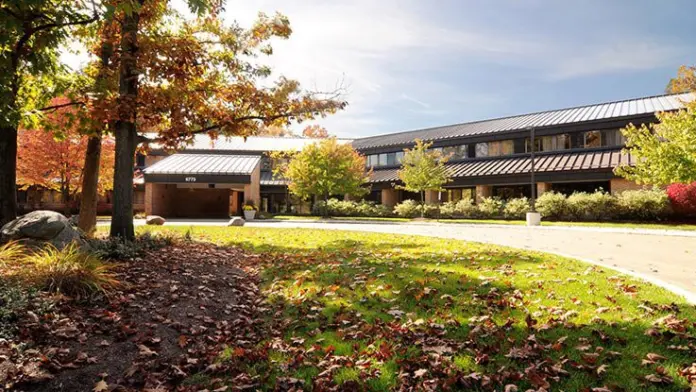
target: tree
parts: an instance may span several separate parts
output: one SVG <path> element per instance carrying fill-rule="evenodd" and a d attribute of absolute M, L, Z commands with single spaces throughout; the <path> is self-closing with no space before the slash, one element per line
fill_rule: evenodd
<path fill-rule="evenodd" d="M 443 185 L 450 181 L 445 165 L 449 157 L 445 156 L 438 150 L 428 150 L 432 143 L 424 143 L 421 139 L 416 139 L 416 144 L 413 149 L 406 149 L 404 155 L 401 168 L 398 172 L 398 176 L 404 184 L 398 188 L 413 192 L 418 192 L 420 195 L 421 209 L 421 217 L 424 216 L 425 191 L 438 191 L 442 190 Z"/>
<path fill-rule="evenodd" d="M 675 112 L 656 113 L 659 123 L 646 125 L 636 126 L 632 124 L 621 130 L 626 138 L 625 153 L 630 153 L 634 158 L 634 166 L 623 165 L 615 169 L 616 174 L 641 184 L 650 184 L 660 186 L 676 183 L 690 183 L 696 180 L 696 102 L 688 103 L 686 109 Z"/>
<path fill-rule="evenodd" d="M 259 136 L 288 137 L 292 137 L 296 135 L 289 129 L 282 126 L 272 125 L 268 126 L 262 128 L 258 133 Z"/>
<path fill-rule="evenodd" d="M 39 186 L 47 189 L 59 191 L 67 212 L 70 208 L 71 203 L 81 190 L 84 173 L 83 157 L 87 148 L 89 137 L 84 135 L 77 131 L 75 126 L 69 126 L 58 135 L 46 130 L 30 130 L 20 129 L 19 134 L 17 179 L 22 188 L 27 188 L 31 186 Z M 101 194 L 110 189 L 111 185 L 113 169 L 113 141 L 107 140 L 104 144 L 103 164 L 101 166 L 100 180 L 98 188 Z M 49 115 L 48 121 L 63 125 L 70 124 L 66 117 L 73 111 L 69 108 L 63 108 Z"/>
<path fill-rule="evenodd" d="M 696 92 L 696 67 L 683 65 L 679 67 L 678 72 L 676 77 L 671 79 L 670 80 L 666 88 L 666 92 L 672 94 L 683 93 L 692 91 Z"/>
<path fill-rule="evenodd" d="M 0 2 L 0 83 L 0 225 L 15 218 L 17 211 L 16 188 L 17 148 L 17 136 L 20 123 L 30 123 L 36 116 L 39 110 L 51 97 L 51 88 L 63 70 L 58 61 L 58 48 L 66 39 L 72 26 L 88 24 L 96 20 L 95 10 L 87 0 L 8 0 Z"/>
<path fill-rule="evenodd" d="M 264 126 L 287 125 L 293 121 L 310 120 L 342 109 L 347 104 L 339 99 L 337 91 L 326 94 L 304 92 L 296 81 L 280 77 L 272 87 L 262 87 L 261 80 L 270 76 L 270 69 L 258 63 L 258 56 L 273 54 L 268 41 L 274 37 L 287 38 L 291 31 L 287 19 L 279 15 L 271 18 L 261 14 L 258 22 L 249 31 L 234 25 L 228 28 L 216 17 L 222 5 L 219 1 L 189 1 L 192 10 L 207 17 L 183 22 L 168 15 L 167 24 L 141 24 L 141 19 L 168 7 L 164 0 L 128 1 L 129 7 L 122 7 L 120 30 L 119 88 L 114 121 L 114 131 L 116 143 L 116 157 L 114 181 L 114 213 L 111 223 L 111 235 L 130 239 L 134 237 L 132 217 L 132 183 L 135 151 L 139 143 L 157 142 L 165 147 L 174 148 L 190 141 L 196 133 L 208 133 L 211 137 L 255 134 Z M 149 138 L 145 133 L 157 133 L 156 138 Z"/>
<path fill-rule="evenodd" d="M 305 137 L 312 138 L 328 138 L 329 136 L 328 132 L 324 127 L 314 124 L 316 125 L 310 125 L 304 128 L 303 132 L 303 136 Z"/>
<path fill-rule="evenodd" d="M 314 196 L 326 201 L 333 195 L 342 195 L 361 196 L 368 192 L 367 188 L 364 186 L 369 179 L 369 175 L 365 170 L 365 157 L 361 155 L 348 144 L 339 144 L 335 138 L 330 138 L 308 145 L 301 151 L 290 154 L 288 163 L 280 167 L 276 172 L 286 178 L 289 182 L 288 186 L 291 193 L 304 200 Z"/>

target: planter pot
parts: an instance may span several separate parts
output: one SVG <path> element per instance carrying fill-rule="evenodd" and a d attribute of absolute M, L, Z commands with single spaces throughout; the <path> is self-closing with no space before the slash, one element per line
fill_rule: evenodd
<path fill-rule="evenodd" d="M 536 212 L 527 212 L 526 217 L 526 225 L 529 226 L 539 226 L 541 223 L 541 217 L 540 213 Z"/>
<path fill-rule="evenodd" d="M 256 213 L 256 211 L 254 210 L 244 210 L 243 212 L 245 220 L 249 221 L 254 220 Z"/>

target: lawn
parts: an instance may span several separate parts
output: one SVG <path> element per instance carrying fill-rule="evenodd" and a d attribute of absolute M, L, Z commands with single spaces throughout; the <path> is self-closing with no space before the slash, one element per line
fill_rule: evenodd
<path fill-rule="evenodd" d="M 677 230 L 692 231 L 696 230 L 696 224 L 684 223 L 661 223 L 639 222 L 582 222 L 560 221 L 542 221 L 541 226 L 582 227 L 589 227 L 612 228 L 635 229 L 672 230 Z M 527 223 L 523 220 L 485 219 L 430 219 L 425 222 L 433 222 L 455 224 L 477 224 L 500 225 L 524 225 Z M 413 221 L 412 219 L 395 217 L 332 217 L 328 219 L 335 220 L 370 221 L 399 222 L 407 223 Z M 307 220 L 316 221 L 323 218 L 316 216 L 284 215 L 276 215 L 272 219 L 287 220 Z"/>
<path fill-rule="evenodd" d="M 560 257 L 488 245 L 421 237 L 318 230 L 202 227 L 140 228 L 140 230 L 173 230 L 206 241 L 240 247 L 259 256 L 261 294 L 266 308 L 263 314 L 267 336 L 254 344 L 254 349 L 229 345 L 218 359 L 219 363 L 244 368 L 244 377 L 226 380 L 233 387 L 243 381 L 261 385 L 261 389 L 290 388 L 329 390 L 338 384 L 344 390 L 443 390 L 488 390 L 523 391 L 529 388 L 574 391 L 684 391 L 691 383 L 682 373 L 692 375 L 691 382 L 696 382 L 696 367 L 689 369 L 696 356 L 696 309 L 668 291 L 608 270 Z M 186 383 L 205 389 L 212 378 L 203 373 L 187 378 Z"/>

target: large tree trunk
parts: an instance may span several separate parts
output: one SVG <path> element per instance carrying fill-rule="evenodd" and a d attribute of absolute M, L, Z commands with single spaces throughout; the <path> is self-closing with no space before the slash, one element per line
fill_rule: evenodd
<path fill-rule="evenodd" d="M 78 227 L 88 234 L 92 234 L 96 227 L 98 195 L 98 184 L 99 176 L 102 138 L 100 136 L 91 136 L 88 141 L 83 172 L 82 187 Z"/>
<path fill-rule="evenodd" d="M 98 197 L 98 188 L 100 167 L 102 139 L 103 131 L 98 129 L 97 133 L 89 138 L 86 151 L 81 190 L 82 190 L 78 227 L 90 236 L 96 229 Z M 107 37 L 102 37 L 102 41 L 100 49 L 100 71 L 95 82 L 97 89 L 106 76 L 110 63 L 110 58 L 113 53 L 113 45 L 107 41 Z"/>
<path fill-rule="evenodd" d="M 0 226 L 15 219 L 17 215 L 16 180 L 17 150 L 17 128 L 12 126 L 4 126 L 0 128 Z"/>
<path fill-rule="evenodd" d="M 125 17 L 121 28 L 122 36 L 120 44 L 121 52 L 121 62 L 119 74 L 119 119 L 115 124 L 115 163 L 113 201 L 113 210 L 110 233 L 111 237 L 120 237 L 127 240 L 135 239 L 133 220 L 133 185 L 135 152 L 137 144 L 137 137 L 135 121 L 138 90 L 137 49 L 137 39 L 139 19 L 138 11 L 133 11 Z M 139 0 L 140 4 L 143 4 L 144 0 Z"/>

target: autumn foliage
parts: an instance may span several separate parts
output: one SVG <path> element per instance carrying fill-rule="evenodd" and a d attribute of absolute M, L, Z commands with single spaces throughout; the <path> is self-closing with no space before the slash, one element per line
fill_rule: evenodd
<path fill-rule="evenodd" d="M 696 216 L 696 181 L 689 184 L 683 184 L 679 183 L 673 184 L 667 187 L 667 193 L 674 211 L 680 214 Z"/>
<path fill-rule="evenodd" d="M 48 189 L 62 192 L 64 202 L 68 202 L 73 199 L 76 194 L 80 192 L 85 153 L 88 137 L 78 132 L 75 125 L 72 121 L 72 111 L 68 108 L 62 108 L 48 115 L 47 121 L 53 128 L 62 130 L 57 134 L 51 130 L 39 129 L 20 129 L 18 147 L 18 183 L 23 188 L 38 186 Z M 100 167 L 99 189 L 101 194 L 111 188 L 113 173 L 114 147 L 112 140 L 106 138 L 103 142 L 102 163 Z"/>

